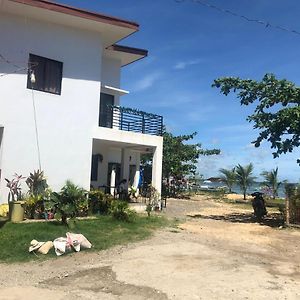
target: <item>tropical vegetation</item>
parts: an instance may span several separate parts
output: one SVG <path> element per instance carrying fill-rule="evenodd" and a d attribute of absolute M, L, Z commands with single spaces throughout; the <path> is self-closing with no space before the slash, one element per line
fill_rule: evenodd
<path fill-rule="evenodd" d="M 232 188 L 236 181 L 236 172 L 235 168 L 229 169 L 222 168 L 218 171 L 222 174 L 221 175 L 220 177 L 222 181 L 228 188 L 229 193 L 233 192 L 232 191 Z"/>
<path fill-rule="evenodd" d="M 239 164 L 236 167 L 236 182 L 239 186 L 241 189 L 243 193 L 244 200 L 246 200 L 247 191 L 249 187 L 253 184 L 255 178 L 253 175 L 253 165 L 251 162 L 249 165 L 243 166 Z"/>
<path fill-rule="evenodd" d="M 300 112 L 300 88 L 293 83 L 285 79 L 280 80 L 273 74 L 266 74 L 261 81 L 248 79 L 244 80 L 237 77 L 228 77 L 216 79 L 212 86 L 220 89 L 220 92 L 227 96 L 231 92 L 237 93 L 237 97 L 242 105 L 248 106 L 250 104 L 257 103 L 254 113 L 248 116 L 247 120 L 254 123 L 254 128 L 259 130 L 259 134 L 254 143 L 255 147 L 259 147 L 263 141 L 267 141 L 271 143 L 271 148 L 274 149 L 273 154 L 274 159 L 284 153 L 291 152 L 300 145 L 300 124 L 299 120 Z M 297 163 L 300 163 L 299 158 Z"/>
<path fill-rule="evenodd" d="M 281 184 L 281 182 L 279 182 L 278 175 L 278 167 L 270 171 L 264 171 L 260 174 L 264 177 L 264 181 L 263 184 L 268 187 L 271 191 L 272 197 L 274 200 L 278 195 L 278 189 Z"/>

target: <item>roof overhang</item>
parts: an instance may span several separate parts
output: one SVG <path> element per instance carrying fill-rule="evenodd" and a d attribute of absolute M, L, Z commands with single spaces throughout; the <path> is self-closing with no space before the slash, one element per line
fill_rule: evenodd
<path fill-rule="evenodd" d="M 148 55 L 148 51 L 144 49 L 135 48 L 126 46 L 118 45 L 113 45 L 106 48 L 104 53 L 105 57 L 116 59 L 120 60 L 122 66 L 125 66 L 132 63 L 136 61 L 144 58 Z"/>
<path fill-rule="evenodd" d="M 106 85 L 102 85 L 101 87 L 101 91 L 103 92 L 107 92 L 114 95 L 122 96 L 130 93 L 128 92 L 130 91 L 128 91 L 118 88 Z"/>
<path fill-rule="evenodd" d="M 104 47 L 107 47 L 139 30 L 139 26 L 137 23 L 106 15 L 92 12 L 61 4 L 50 1 L 42 0 L 2 0 L 0 11 L 2 11 L 21 16 L 25 18 L 27 17 L 46 22 L 58 24 L 101 33 L 102 38 L 104 42 Z"/>

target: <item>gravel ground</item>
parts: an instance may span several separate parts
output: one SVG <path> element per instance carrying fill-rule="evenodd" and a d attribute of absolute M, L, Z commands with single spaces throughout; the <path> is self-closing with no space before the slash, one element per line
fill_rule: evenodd
<path fill-rule="evenodd" d="M 167 228 L 155 233 L 151 239 L 140 242 L 95 253 L 84 252 L 44 262 L 38 261 L 24 264 L 0 265 L 0 299 L 44 299 L 63 299 L 70 297 L 77 299 L 181 299 L 300 299 L 300 258 L 299 251 L 300 231 L 286 229 L 279 229 L 280 223 L 274 221 L 277 216 L 272 214 L 263 225 L 254 222 L 251 210 L 210 200 L 201 195 L 191 200 L 168 200 L 168 207 L 164 214 L 181 220 L 178 228 Z"/>

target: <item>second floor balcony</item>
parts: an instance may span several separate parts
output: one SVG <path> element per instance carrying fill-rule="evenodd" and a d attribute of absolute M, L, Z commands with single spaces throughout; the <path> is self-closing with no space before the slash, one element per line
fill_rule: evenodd
<path fill-rule="evenodd" d="M 99 126 L 102 127 L 112 128 L 127 131 L 160 136 L 162 136 L 163 130 L 163 117 L 158 115 L 153 114 L 144 112 L 139 110 L 118 106 L 110 105 L 106 105 L 105 109 L 100 112 L 99 121 Z"/>

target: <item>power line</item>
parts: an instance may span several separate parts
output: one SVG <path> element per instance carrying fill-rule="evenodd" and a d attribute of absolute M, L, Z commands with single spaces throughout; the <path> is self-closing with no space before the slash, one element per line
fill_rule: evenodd
<path fill-rule="evenodd" d="M 1 61 L 14 67 L 17 68 L 17 69 L 9 73 L 6 73 L 0 74 L 0 77 L 2 77 L 17 73 L 21 71 L 28 71 L 32 70 L 32 67 L 34 67 L 38 65 L 38 63 L 36 62 L 30 62 L 26 63 L 27 65 L 27 67 L 22 67 L 18 65 L 14 62 L 9 60 L 6 58 L 0 52 L 0 63 Z M 22 63 L 23 65 L 23 62 Z M 25 62 L 24 63 L 25 65 Z"/>
<path fill-rule="evenodd" d="M 200 0 L 189 0 L 192 2 L 206 7 L 212 9 L 216 10 L 220 12 L 228 14 L 235 17 L 240 18 L 249 22 L 251 22 L 256 23 L 265 27 L 265 28 L 269 28 L 268 27 L 283 31 L 295 34 L 300 35 L 300 32 L 296 30 L 290 29 L 289 28 L 270 23 L 270 22 L 262 20 L 250 18 L 250 17 L 243 15 L 237 13 L 228 9 L 225 9 L 207 2 Z M 175 2 L 180 3 L 186 2 L 186 0 L 174 0 Z"/>
<path fill-rule="evenodd" d="M 7 59 L 1 54 L 0 55 L 0 59 L 4 62 L 13 66 L 19 69 L 21 68 L 21 67 L 17 65 L 13 62 Z"/>

